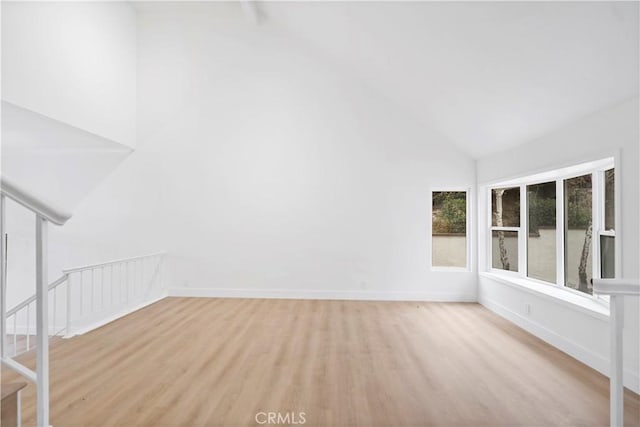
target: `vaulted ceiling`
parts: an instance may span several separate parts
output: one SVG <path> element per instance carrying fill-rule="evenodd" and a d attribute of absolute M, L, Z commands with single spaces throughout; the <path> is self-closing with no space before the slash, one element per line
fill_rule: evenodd
<path fill-rule="evenodd" d="M 282 27 L 293 37 L 301 38 L 320 54 L 337 62 L 348 72 L 354 74 L 421 121 L 435 128 L 475 158 L 531 140 L 567 123 L 638 95 L 639 70 L 639 2 L 621 2 L 257 2 L 263 25 Z"/>

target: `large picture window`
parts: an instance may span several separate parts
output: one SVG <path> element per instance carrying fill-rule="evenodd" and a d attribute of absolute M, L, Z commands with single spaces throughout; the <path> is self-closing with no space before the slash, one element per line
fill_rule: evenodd
<path fill-rule="evenodd" d="M 432 266 L 448 268 L 467 268 L 468 259 L 467 213 L 467 191 L 433 191 L 432 196 Z"/>
<path fill-rule="evenodd" d="M 563 287 L 582 294 L 593 295 L 593 277 L 615 278 L 616 259 L 615 254 L 615 172 L 612 158 L 600 161 L 512 181 L 507 185 L 490 188 L 491 219 L 490 228 L 490 269 L 496 272 L 509 271 L 520 276 Z"/>

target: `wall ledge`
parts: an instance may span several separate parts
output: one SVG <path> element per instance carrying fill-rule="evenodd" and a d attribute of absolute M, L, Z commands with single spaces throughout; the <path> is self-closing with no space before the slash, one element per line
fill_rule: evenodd
<path fill-rule="evenodd" d="M 582 312 L 600 320 L 607 322 L 609 321 L 609 306 L 597 301 L 589 297 L 578 295 L 555 286 L 542 284 L 534 281 L 519 277 L 508 277 L 498 274 L 487 272 L 479 273 L 480 278 L 487 278 L 501 284 L 516 288 L 519 290 L 530 293 L 568 307 L 574 310 Z"/>

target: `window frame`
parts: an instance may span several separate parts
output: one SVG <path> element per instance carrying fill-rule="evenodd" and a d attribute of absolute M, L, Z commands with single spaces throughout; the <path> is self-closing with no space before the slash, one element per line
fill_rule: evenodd
<path fill-rule="evenodd" d="M 472 209 L 471 189 L 467 187 L 435 187 L 430 189 L 429 195 L 428 214 L 429 227 L 428 250 L 428 254 L 430 271 L 439 272 L 472 272 L 472 259 L 471 261 L 472 251 L 471 219 Z M 433 266 L 433 194 L 437 192 L 465 192 L 466 211 L 465 232 L 466 241 L 465 254 L 466 263 L 464 267 L 438 266 Z"/>
<path fill-rule="evenodd" d="M 561 282 L 560 276 L 562 276 L 562 283 L 564 280 L 564 240 L 563 236 L 564 230 L 564 183 L 564 179 L 546 179 L 533 181 L 524 183 L 521 188 L 521 207 L 522 205 L 522 191 L 525 190 L 524 201 L 524 210 L 521 209 L 521 222 L 524 219 L 526 225 L 523 244 L 526 251 L 524 254 L 524 278 L 539 283 L 547 285 L 558 286 Z M 530 277 L 528 274 L 528 252 L 529 224 L 528 209 L 529 205 L 528 194 L 528 186 L 548 183 L 555 182 L 556 188 L 556 227 L 555 231 L 556 235 L 556 283 L 548 282 L 541 279 Z M 562 222 L 562 227 L 561 229 L 558 222 Z M 561 268 L 559 262 L 562 257 Z M 558 200 L 562 200 L 562 203 L 558 203 Z M 566 287 L 563 283 L 562 287 Z"/>
<path fill-rule="evenodd" d="M 491 186 L 488 190 L 489 210 L 489 231 L 488 235 L 489 245 L 488 257 L 489 267 L 489 271 L 493 273 L 499 272 L 501 274 L 511 275 L 515 277 L 519 277 L 522 270 L 522 241 L 523 211 L 524 211 L 522 201 L 522 184 L 504 186 L 498 185 Z M 519 214 L 520 217 L 519 226 L 493 226 L 493 213 L 492 194 L 494 189 L 504 189 L 515 188 L 519 188 L 520 201 Z M 493 267 L 493 231 L 517 232 L 517 240 L 518 260 L 517 271 L 506 270 Z"/>
<path fill-rule="evenodd" d="M 610 300 L 606 296 L 592 295 L 567 287 L 565 281 L 565 222 L 564 181 L 575 177 L 592 174 L 592 277 L 601 278 L 600 235 L 615 236 L 615 277 L 619 277 L 622 268 L 621 257 L 621 235 L 620 182 L 621 171 L 617 155 L 597 160 L 529 175 L 505 181 L 484 185 L 484 196 L 487 201 L 485 230 L 487 230 L 485 266 L 485 271 L 508 278 L 518 278 L 537 284 L 554 287 L 590 299 L 606 303 Z M 556 284 L 528 276 L 528 253 L 527 240 L 528 234 L 521 230 L 528 230 L 528 209 L 527 186 L 555 181 L 556 185 Z M 520 227 L 496 227 L 508 231 L 518 231 L 518 271 L 516 272 L 493 268 L 492 233 L 497 228 L 493 226 L 492 209 L 492 190 L 499 188 L 520 187 Z M 604 230 L 604 183 L 605 171 L 615 169 L 614 195 L 615 217 L 615 231 Z"/>
<path fill-rule="evenodd" d="M 616 232 L 619 222 L 619 218 L 618 183 L 619 179 L 617 169 L 613 166 L 609 168 L 600 168 L 594 175 L 595 179 L 594 184 L 600 188 L 598 192 L 600 199 L 598 203 L 597 215 L 599 216 L 600 226 L 598 230 L 594 230 L 594 235 L 597 240 L 598 253 L 597 266 L 598 277 L 601 277 L 601 240 L 601 236 L 613 237 L 615 242 L 614 248 L 615 256 L 615 276 L 618 276 L 620 269 L 619 261 L 621 257 L 618 246 L 618 238 Z M 607 230 L 605 222 L 606 218 L 605 208 L 606 193 L 605 172 L 611 169 L 614 169 L 614 228 L 613 230 Z M 594 258 L 596 253 L 594 248 Z"/>

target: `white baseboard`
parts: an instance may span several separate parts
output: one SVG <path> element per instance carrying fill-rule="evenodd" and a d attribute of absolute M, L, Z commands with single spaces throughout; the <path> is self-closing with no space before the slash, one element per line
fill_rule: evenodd
<path fill-rule="evenodd" d="M 77 327 L 72 326 L 70 331 L 64 336 L 65 339 L 84 334 L 101 327 L 120 318 L 132 313 L 157 302 L 167 297 L 166 291 L 158 297 L 124 309 L 90 324 Z"/>
<path fill-rule="evenodd" d="M 168 289 L 168 296 L 181 297 L 237 298 L 296 299 L 333 300 L 391 301 L 427 301 L 450 302 L 477 302 L 476 294 L 448 293 L 413 292 L 369 291 L 363 291 L 353 290 L 349 291 L 335 290 L 324 290 L 320 291 L 314 290 L 274 289 L 261 290 L 253 289 L 196 288 L 178 287 Z"/>
<path fill-rule="evenodd" d="M 609 369 L 609 360 L 539 324 L 500 304 L 488 298 L 481 297 L 479 303 L 491 311 L 506 319 L 551 345 L 557 348 L 608 377 Z M 636 393 L 640 393 L 640 375 L 625 369 L 623 382 L 625 386 Z"/>

